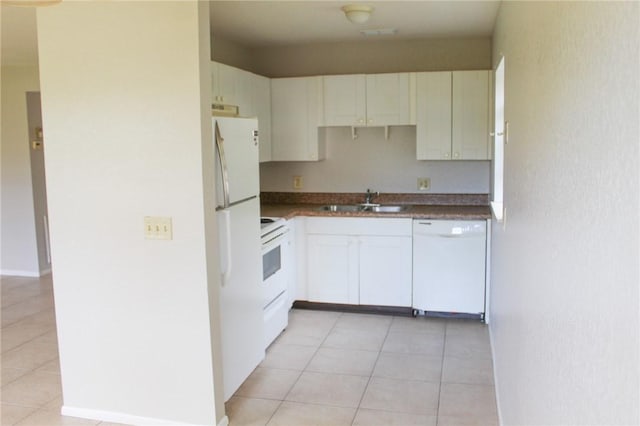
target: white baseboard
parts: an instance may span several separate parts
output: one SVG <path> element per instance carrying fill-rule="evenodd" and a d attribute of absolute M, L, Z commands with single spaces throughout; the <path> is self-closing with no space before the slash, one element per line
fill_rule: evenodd
<path fill-rule="evenodd" d="M 28 277 L 39 278 L 42 274 L 38 271 L 33 271 L 15 270 L 11 270 L 3 269 L 1 270 L 0 271 L 0 275 L 7 276 Z"/>
<path fill-rule="evenodd" d="M 121 413 L 96 410 L 65 406 L 61 407 L 61 415 L 100 421 L 142 426 L 199 426 L 190 424 L 152 418 L 137 416 Z M 218 423 L 218 426 L 228 426 L 229 422 L 227 416 L 224 416 L 222 420 Z"/>

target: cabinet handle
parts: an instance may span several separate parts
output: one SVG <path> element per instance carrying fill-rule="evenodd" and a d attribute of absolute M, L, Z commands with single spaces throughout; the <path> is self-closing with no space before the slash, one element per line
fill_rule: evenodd
<path fill-rule="evenodd" d="M 364 119 L 360 118 L 358 119 L 358 123 L 364 123 Z"/>
<path fill-rule="evenodd" d="M 444 158 L 449 158 L 449 154 L 450 155 L 447 151 L 445 154 L 444 152 Z"/>
<path fill-rule="evenodd" d="M 459 153 L 457 152 L 454 153 L 454 158 L 459 158 Z"/>
<path fill-rule="evenodd" d="M 508 132 L 509 122 L 507 121 L 505 121 L 504 126 L 504 128 L 502 132 L 490 132 L 490 136 L 504 136 L 504 139 L 503 139 L 505 146 L 508 142 Z"/>
<path fill-rule="evenodd" d="M 369 124 L 373 123 L 373 121 L 374 120 L 370 119 L 368 121 Z"/>

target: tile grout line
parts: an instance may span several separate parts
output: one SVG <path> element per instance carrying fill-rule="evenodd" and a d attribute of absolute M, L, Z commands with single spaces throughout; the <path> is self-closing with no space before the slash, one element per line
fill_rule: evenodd
<path fill-rule="evenodd" d="M 3 356 L 11 352 L 20 348 L 28 343 L 29 343 L 53 331 L 57 334 L 57 330 L 55 326 L 51 329 L 47 330 L 41 334 L 37 335 L 30 339 L 12 348 L 5 351 L 2 351 L 1 355 Z M 55 344 L 57 350 L 58 348 L 57 337 L 56 339 L 56 343 Z M 2 332 L 4 332 L 5 328 L 6 327 L 2 327 Z"/>
<path fill-rule="evenodd" d="M 443 379 L 444 373 L 444 367 L 445 357 L 447 338 L 447 331 L 449 324 L 448 319 L 445 323 L 443 340 L 442 357 L 441 366 L 441 370 L 438 394 L 438 401 L 436 409 L 436 426 L 440 423 L 440 406 L 441 400 Z"/>
<path fill-rule="evenodd" d="M 34 410 L 25 415 L 26 416 L 21 417 L 11 424 L 12 425 L 18 425 L 18 424 L 26 419 L 36 413 L 41 409 L 39 408 L 35 408 Z M 31 407 L 25 407 L 28 408 L 33 408 Z"/>
<path fill-rule="evenodd" d="M 287 401 L 287 397 L 291 392 L 295 386 L 299 381 L 306 369 L 308 367 L 312 360 L 318 352 L 324 342 L 335 327 L 335 324 L 342 315 L 342 313 L 337 317 L 335 322 L 325 337 L 316 348 L 313 354 L 309 359 L 301 371 L 300 371 L 298 376 L 284 395 L 280 402 L 265 424 L 265 426 L 270 422 L 278 411 L 282 406 L 285 401 Z"/>
<path fill-rule="evenodd" d="M 377 352 L 377 356 L 370 373 L 367 379 L 367 382 L 364 389 L 354 413 L 353 420 L 352 418 L 351 425 L 353 426 L 359 410 L 360 410 L 362 402 L 371 382 L 376 367 L 381 355 L 384 344 L 389 334 L 394 317 L 393 315 L 391 320 L 386 331 L 385 336 L 379 349 Z"/>

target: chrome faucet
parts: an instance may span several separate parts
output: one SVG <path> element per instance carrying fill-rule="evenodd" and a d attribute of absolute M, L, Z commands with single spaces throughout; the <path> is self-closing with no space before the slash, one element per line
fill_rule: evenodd
<path fill-rule="evenodd" d="M 379 192 L 371 192 L 370 189 L 367 189 L 367 191 L 365 194 L 365 203 L 366 205 L 373 204 L 371 203 L 374 197 L 379 195 Z"/>

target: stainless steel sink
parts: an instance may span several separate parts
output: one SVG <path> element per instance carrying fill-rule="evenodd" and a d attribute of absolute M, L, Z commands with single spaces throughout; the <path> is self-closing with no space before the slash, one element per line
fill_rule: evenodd
<path fill-rule="evenodd" d="M 335 212 L 362 212 L 385 213 L 395 213 L 400 212 L 406 210 L 407 206 L 397 205 L 370 205 L 356 204 L 354 205 L 327 205 L 320 207 L 320 211 Z"/>
<path fill-rule="evenodd" d="M 382 205 L 378 206 L 374 206 L 366 210 L 378 213 L 395 213 L 400 212 L 406 210 L 407 206 L 397 205 Z"/>
<path fill-rule="evenodd" d="M 356 205 L 325 205 L 320 208 L 320 210 L 330 212 L 357 212 L 362 211 L 362 206 Z"/>

